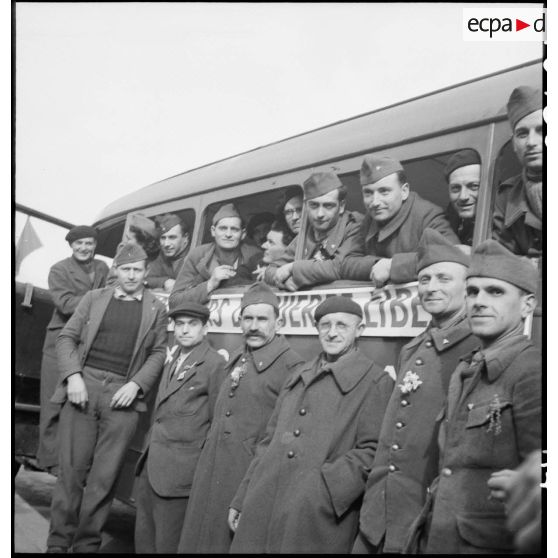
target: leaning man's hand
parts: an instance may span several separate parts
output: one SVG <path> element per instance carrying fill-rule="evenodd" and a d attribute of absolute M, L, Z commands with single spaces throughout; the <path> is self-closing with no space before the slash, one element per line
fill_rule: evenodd
<path fill-rule="evenodd" d="M 88 393 L 81 373 L 75 373 L 67 378 L 67 398 L 71 403 L 85 409 L 88 399 Z"/>
<path fill-rule="evenodd" d="M 134 382 L 130 381 L 120 388 L 114 395 L 111 401 L 110 406 L 112 408 L 125 408 L 130 406 L 136 397 L 139 390 L 139 386 Z"/>

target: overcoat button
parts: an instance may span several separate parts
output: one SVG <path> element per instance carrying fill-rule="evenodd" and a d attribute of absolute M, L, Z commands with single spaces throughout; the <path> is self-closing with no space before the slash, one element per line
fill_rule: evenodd
<path fill-rule="evenodd" d="M 287 454 L 287 456 L 289 459 L 294 457 L 295 455 L 296 454 L 292 451 L 289 451 Z"/>
<path fill-rule="evenodd" d="M 307 412 L 305 408 L 301 408 L 299 412 L 300 415 L 302 416 L 306 415 Z"/>

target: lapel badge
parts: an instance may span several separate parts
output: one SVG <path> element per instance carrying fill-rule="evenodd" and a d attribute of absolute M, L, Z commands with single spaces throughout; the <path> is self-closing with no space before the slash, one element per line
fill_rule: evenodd
<path fill-rule="evenodd" d="M 442 342 L 444 345 L 449 344 L 449 340 L 446 338 L 444 338 Z"/>
<path fill-rule="evenodd" d="M 182 371 L 178 374 L 177 379 L 178 380 L 183 380 L 187 372 L 189 372 L 195 365 L 196 367 L 197 362 L 195 362 L 190 365 L 185 365 Z"/>

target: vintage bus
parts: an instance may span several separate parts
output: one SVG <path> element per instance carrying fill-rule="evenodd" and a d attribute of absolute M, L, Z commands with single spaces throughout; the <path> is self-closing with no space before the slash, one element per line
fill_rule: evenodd
<path fill-rule="evenodd" d="M 246 220 L 264 210 L 273 212 L 287 187 L 301 184 L 314 171 L 334 170 L 348 189 L 347 209 L 365 213 L 358 176 L 363 154 L 374 153 L 390 155 L 403 163 L 412 190 L 441 207 L 449 205 L 448 189 L 443 172 L 445 162 L 455 152 L 464 148 L 474 148 L 481 157 L 482 167 L 473 245 L 490 237 L 493 201 L 497 183 L 519 172 L 519 165 L 511 146 L 511 131 L 506 116 L 506 102 L 514 87 L 525 84 L 543 87 L 543 61 L 537 60 L 424 95 L 339 122 L 203 166 L 157 182 L 116 200 L 102 211 L 94 224 L 99 229 L 98 254 L 112 259 L 133 214 L 140 213 L 152 219 L 167 212 L 177 214 L 192 227 L 192 247 L 209 241 L 212 216 L 223 203 L 233 202 Z M 423 330 L 429 317 L 418 304 L 416 284 L 388 285 L 380 289 L 367 282 L 337 281 L 304 291 L 279 293 L 285 334 L 294 348 L 304 357 L 311 358 L 318 352 L 319 345 L 312 317 L 313 310 L 326 296 L 340 293 L 353 298 L 364 308 L 366 329 L 359 345 L 379 364 L 389 367 L 395 364 L 400 347 Z M 41 351 L 45 327 L 51 315 L 51 303 L 46 288 L 16 281 L 16 376 L 16 454 L 18 461 L 33 456 L 37 443 L 38 403 Z M 225 355 L 240 342 L 239 305 L 244 288 L 215 290 L 210 301 L 209 341 Z M 133 469 L 149 425 L 149 417 L 146 413 L 129 451 L 119 482 L 118 496 L 132 503 Z M 60 244 L 64 246 L 63 235 L 70 225 L 18 205 L 16 209 L 60 229 Z M 529 332 L 540 345 L 542 319 L 540 306 L 528 326 Z"/>

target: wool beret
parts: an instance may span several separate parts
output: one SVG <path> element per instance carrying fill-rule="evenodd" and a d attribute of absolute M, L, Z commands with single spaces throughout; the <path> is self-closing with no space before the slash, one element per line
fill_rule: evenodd
<path fill-rule="evenodd" d="M 243 220 L 233 203 L 228 203 L 221 206 L 214 216 L 212 221 L 212 225 L 215 226 L 221 219 L 226 218 L 230 218 L 235 217 L 241 220 L 242 225 L 243 224 Z"/>
<path fill-rule="evenodd" d="M 470 263 L 470 257 L 441 234 L 437 231 L 431 228 L 426 228 L 423 233 L 420 240 L 417 251 L 417 272 L 433 264 L 443 262 L 454 262 L 462 265 L 468 267 Z"/>
<path fill-rule="evenodd" d="M 152 220 L 142 214 L 131 214 L 129 222 L 129 227 L 133 226 L 143 231 L 153 237 L 157 237 L 157 230 L 156 223 Z"/>
<path fill-rule="evenodd" d="M 328 314 L 341 312 L 355 315 L 362 319 L 363 315 L 362 308 L 353 299 L 340 295 L 329 297 L 317 306 L 314 314 L 315 322 L 318 323 L 322 317 Z"/>
<path fill-rule="evenodd" d="M 517 256 L 495 241 L 491 239 L 483 242 L 477 246 L 472 255 L 470 266 L 467 273 L 467 277 L 486 277 L 493 278 L 505 281 L 518 287 L 529 293 L 535 293 L 537 289 L 538 279 L 538 272 L 534 265 L 526 258 Z"/>
<path fill-rule="evenodd" d="M 84 238 L 92 238 L 97 239 L 97 233 L 96 229 L 90 226 L 80 225 L 81 226 L 76 226 L 69 230 L 64 239 L 70 244 L 77 240 Z"/>
<path fill-rule="evenodd" d="M 119 250 L 114 259 L 114 265 L 117 267 L 125 264 L 139 262 L 137 261 L 147 260 L 147 255 L 143 248 L 139 245 L 135 243 L 127 243 L 122 246 Z"/>
<path fill-rule="evenodd" d="M 314 173 L 307 179 L 303 182 L 304 200 L 310 200 L 328 193 L 342 186 L 343 184 L 335 173 L 330 171 L 325 172 L 318 172 Z"/>
<path fill-rule="evenodd" d="M 459 168 L 470 165 L 481 164 L 480 156 L 476 150 L 467 148 L 457 152 L 452 155 L 447 162 L 444 171 L 446 181 L 449 181 L 449 178 L 452 172 Z"/>
<path fill-rule="evenodd" d="M 375 183 L 387 176 L 404 170 L 400 162 L 388 156 L 366 155 L 363 160 L 360 173 L 360 182 L 363 186 L 368 184 Z"/>
<path fill-rule="evenodd" d="M 205 324 L 209 317 L 210 313 L 207 307 L 199 303 L 192 301 L 185 301 L 175 305 L 170 305 L 167 315 L 170 318 L 175 318 L 178 316 L 186 316 L 200 319 Z"/>
<path fill-rule="evenodd" d="M 177 225 L 181 225 L 182 231 L 186 233 L 184 224 L 181 219 L 177 215 L 173 214 L 165 214 L 158 219 L 159 228 L 162 234 L 164 234 Z"/>
<path fill-rule="evenodd" d="M 527 86 L 521 86 L 514 89 L 511 94 L 507 104 L 507 114 L 513 131 L 514 130 L 518 122 L 527 115 L 537 110 L 542 109 L 542 93 L 540 89 Z"/>
<path fill-rule="evenodd" d="M 268 304 L 272 306 L 277 310 L 279 306 L 279 300 L 275 293 L 265 283 L 257 282 L 250 286 L 244 294 L 241 301 L 241 312 L 247 306 L 255 304 Z"/>

